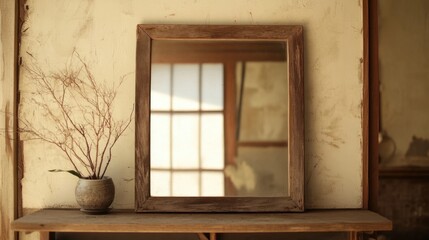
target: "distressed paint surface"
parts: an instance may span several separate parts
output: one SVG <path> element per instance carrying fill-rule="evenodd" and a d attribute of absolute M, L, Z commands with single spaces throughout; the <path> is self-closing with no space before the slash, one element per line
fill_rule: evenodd
<path fill-rule="evenodd" d="M 360 208 L 362 204 L 362 114 L 361 110 L 362 90 L 361 59 L 363 55 L 362 8 L 359 1 L 328 0 L 324 1 L 314 0 L 230 1 L 225 0 L 213 1 L 186 0 L 182 1 L 140 1 L 84 0 L 68 1 L 34 0 L 28 2 L 28 16 L 23 29 L 27 29 L 22 37 L 21 51 L 24 63 L 34 58 L 46 69 L 59 69 L 75 50 L 88 61 L 99 81 L 113 81 L 126 74 L 131 73 L 119 92 L 117 112 L 118 116 L 126 116 L 130 107 L 134 102 L 134 82 L 136 25 L 142 23 L 207 24 L 299 24 L 304 26 L 305 41 L 306 147 L 306 208 Z M 23 208 L 62 207 L 75 206 L 73 191 L 77 179 L 67 175 L 47 173 L 48 169 L 69 167 L 63 157 L 49 145 L 33 142 L 26 142 L 24 151 Z M 114 208 L 134 208 L 134 128 L 131 127 L 115 148 L 114 159 L 107 173 L 114 178 L 117 191 Z M 20 88 L 24 91 L 27 79 L 23 75 Z"/>
<path fill-rule="evenodd" d="M 382 163 L 392 165 L 424 165 L 429 166 L 428 144 L 429 134 L 429 116 L 428 112 L 429 84 L 429 2 L 424 0 L 407 1 L 403 0 L 396 1 L 380 0 L 380 15 L 379 19 L 380 29 L 379 37 L 380 45 L 380 71 L 381 93 L 381 128 L 393 141 L 396 145 L 396 151 L 393 157 Z M 380 148 L 386 151 L 386 156 L 393 152 L 387 148 L 392 144 L 387 141 Z M 409 149 L 413 136 L 421 139 L 414 141 L 414 149 Z M 408 149 L 410 152 L 413 157 L 406 157 Z"/>

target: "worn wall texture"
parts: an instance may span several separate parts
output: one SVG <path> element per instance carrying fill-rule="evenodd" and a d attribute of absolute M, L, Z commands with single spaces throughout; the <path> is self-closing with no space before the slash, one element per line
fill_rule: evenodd
<path fill-rule="evenodd" d="M 400 0 L 396 1 L 380 0 L 379 24 L 380 56 L 381 107 L 381 128 L 390 139 L 386 138 L 386 144 L 382 145 L 385 155 L 387 164 L 402 165 L 424 165 L 429 166 L 429 158 L 428 154 L 429 146 L 429 116 L 428 112 L 429 84 L 429 2 L 424 0 L 416 0 L 410 1 Z M 388 159 L 393 150 L 389 146 L 393 145 L 393 141 L 396 145 L 396 151 L 393 158 Z M 413 141 L 413 136 L 420 138 Z M 408 153 L 409 157 L 404 157 Z"/>
<path fill-rule="evenodd" d="M 26 2 L 27 15 L 23 28 L 20 52 L 24 64 L 35 60 L 46 70 L 61 68 L 75 50 L 90 64 L 98 81 L 112 82 L 127 74 L 125 83 L 120 90 L 116 110 L 117 116 L 126 116 L 134 101 L 134 83 L 136 25 L 141 23 L 204 24 L 299 24 L 304 26 L 305 60 L 306 174 L 306 208 L 362 208 L 362 98 L 363 92 L 362 59 L 363 55 L 362 14 L 362 1 L 326 0 L 273 0 L 269 1 L 221 0 L 147 1 L 79 0 L 70 1 L 64 0 L 30 0 Z M 25 142 L 24 153 L 23 208 L 57 207 L 76 207 L 73 192 L 76 179 L 66 174 L 48 173 L 48 169 L 69 167 L 63 157 L 49 145 L 36 142 Z M 107 174 L 115 179 L 117 193 L 114 208 L 134 208 L 134 128 L 132 127 L 120 141 L 114 152 L 114 160 Z M 21 70 L 20 87 L 25 98 L 25 89 L 29 80 Z"/>

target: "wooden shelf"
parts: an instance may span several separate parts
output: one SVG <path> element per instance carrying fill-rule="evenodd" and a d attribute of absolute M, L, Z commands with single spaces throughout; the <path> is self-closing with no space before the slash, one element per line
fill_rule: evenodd
<path fill-rule="evenodd" d="M 429 167 L 406 166 L 405 166 L 397 166 L 393 167 L 380 167 L 379 176 L 385 178 L 391 177 L 398 178 L 428 178 L 429 176 Z"/>
<path fill-rule="evenodd" d="M 373 212 L 365 210 L 314 210 L 301 213 L 187 213 L 138 213 L 115 210 L 106 215 L 88 215 L 76 210 L 48 210 L 44 209 L 23 217 L 12 222 L 12 230 L 17 231 L 62 232 L 111 232 L 160 233 L 231 233 L 262 232 L 350 232 L 373 231 L 388 231 L 392 229 L 392 222 L 385 218 Z"/>

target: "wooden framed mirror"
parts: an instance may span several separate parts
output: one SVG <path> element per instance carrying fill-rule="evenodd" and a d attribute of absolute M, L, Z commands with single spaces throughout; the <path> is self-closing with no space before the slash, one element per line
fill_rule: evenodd
<path fill-rule="evenodd" d="M 301 26 L 253 26 L 137 25 L 136 81 L 136 212 L 261 212 L 286 211 L 295 212 L 304 211 L 304 123 L 303 30 Z"/>

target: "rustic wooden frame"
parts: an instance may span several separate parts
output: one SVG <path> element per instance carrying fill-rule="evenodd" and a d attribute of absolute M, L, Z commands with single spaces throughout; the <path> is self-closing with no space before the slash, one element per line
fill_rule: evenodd
<path fill-rule="evenodd" d="M 362 208 L 377 211 L 378 193 L 379 164 L 378 149 L 378 140 L 380 112 L 379 77 L 378 54 L 378 0 L 365 0 L 363 3 L 363 43 L 364 47 L 363 66 L 363 116 L 362 120 L 363 142 L 363 176 L 362 180 L 363 192 L 363 197 Z"/>
<path fill-rule="evenodd" d="M 272 26 L 255 26 L 193 25 L 147 25 L 143 24 L 137 26 L 136 73 L 136 105 L 135 172 L 136 192 L 135 211 L 140 212 L 265 212 L 282 211 L 299 212 L 304 210 L 304 95 L 303 42 L 303 26 L 286 26 L 282 25 Z M 289 163 L 289 197 L 150 197 L 150 90 L 151 68 L 151 46 L 153 40 L 224 40 L 283 41 L 287 42 L 287 50 L 289 73 L 289 143 L 288 155 Z"/>

